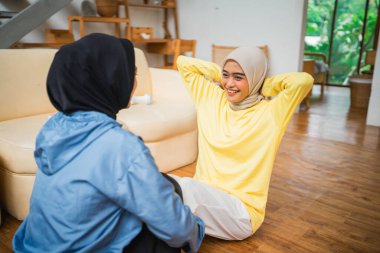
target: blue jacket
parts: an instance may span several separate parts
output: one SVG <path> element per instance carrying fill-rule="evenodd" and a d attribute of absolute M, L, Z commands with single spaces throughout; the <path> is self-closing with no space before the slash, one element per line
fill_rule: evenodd
<path fill-rule="evenodd" d="M 160 174 L 148 149 L 140 138 L 129 132 L 122 129 L 119 123 L 102 113 L 81 111 L 68 115 L 57 113 L 44 125 L 36 140 L 35 158 L 38 168 L 30 203 L 30 213 L 20 226 L 13 239 L 14 252 L 121 252 L 141 230 L 143 222 L 158 237 L 174 247 L 188 246 L 190 252 L 197 252 L 204 235 L 204 225 L 201 219 L 193 215 L 188 207 L 184 205 L 171 184 Z"/>

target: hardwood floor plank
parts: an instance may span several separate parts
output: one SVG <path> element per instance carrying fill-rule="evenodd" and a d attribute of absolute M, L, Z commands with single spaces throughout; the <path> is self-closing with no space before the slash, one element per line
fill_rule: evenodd
<path fill-rule="evenodd" d="M 1 251 L 0 252 L 12 252 L 12 242 L 13 236 L 19 226 L 20 222 L 13 217 L 8 214 L 4 211 L 2 209 L 2 223 L 0 227 L 0 247 Z"/>
<path fill-rule="evenodd" d="M 12 249 L 10 249 L 1 242 L 0 243 L 0 252 L 5 253 L 12 253 L 13 252 Z"/>

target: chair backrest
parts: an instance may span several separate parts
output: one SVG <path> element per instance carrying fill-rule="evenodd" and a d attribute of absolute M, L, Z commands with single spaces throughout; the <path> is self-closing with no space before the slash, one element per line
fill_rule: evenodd
<path fill-rule="evenodd" d="M 161 68 L 176 69 L 176 61 L 179 55 L 189 52 L 193 58 L 194 56 L 195 58 L 196 40 L 189 40 L 173 39 L 164 43 L 149 43 L 147 46 L 147 50 L 149 53 L 153 53 L 160 54 L 165 56 L 165 65 Z M 173 58 L 171 62 L 169 62 L 168 57 L 169 56 L 173 56 Z"/>
<path fill-rule="evenodd" d="M 315 75 L 315 67 L 316 63 L 315 60 L 304 60 L 303 63 L 303 71 L 313 76 Z"/>
<path fill-rule="evenodd" d="M 314 58 L 312 59 L 317 58 L 322 59 L 324 63 L 327 63 L 327 58 L 325 54 L 316 52 L 305 52 L 304 55 L 306 56 L 310 56 Z"/>
<path fill-rule="evenodd" d="M 186 53 L 190 53 L 191 55 L 191 57 L 195 57 L 196 47 L 196 40 L 185 40 L 177 39 L 175 40 L 174 53 L 172 66 L 173 70 L 177 68 L 176 63 L 178 56 L 179 56 Z"/>
<path fill-rule="evenodd" d="M 213 62 L 219 64 L 217 65 L 222 65 L 224 60 L 230 52 L 239 47 L 235 46 L 229 46 L 217 45 L 213 44 L 212 47 L 212 60 Z M 266 45 L 262 45 L 258 47 L 264 52 L 264 54 L 268 57 L 269 55 L 268 46 Z"/>
<path fill-rule="evenodd" d="M 366 53 L 365 64 L 368 65 L 372 65 L 372 67 L 375 63 L 376 54 L 376 50 L 370 50 L 372 51 L 367 51 Z"/>

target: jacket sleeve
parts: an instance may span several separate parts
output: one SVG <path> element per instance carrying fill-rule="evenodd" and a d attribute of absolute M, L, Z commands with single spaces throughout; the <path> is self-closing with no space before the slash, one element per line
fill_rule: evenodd
<path fill-rule="evenodd" d="M 177 57 L 177 66 L 180 73 L 185 83 L 187 89 L 193 98 L 196 105 L 203 99 L 207 98 L 207 94 L 211 95 L 215 92 L 221 92 L 220 84 L 221 80 L 221 71 L 220 66 L 214 63 L 205 61 L 198 59 L 190 57 L 182 56 Z"/>
<path fill-rule="evenodd" d="M 162 176 L 155 164 L 154 159 L 151 155 L 148 149 L 142 141 L 138 141 L 135 146 L 134 151 L 138 150 L 138 155 L 134 156 L 133 160 L 124 159 L 120 159 L 120 166 L 114 169 L 112 192 L 110 196 L 116 203 L 139 218 L 143 222 L 144 222 L 152 233 L 172 247 L 183 247 L 188 252 L 196 252 L 199 248 L 203 239 L 205 230 L 203 221 L 198 217 L 194 215 L 188 207 L 184 205 L 180 197 L 175 193 L 174 188 L 170 182 Z"/>
<path fill-rule="evenodd" d="M 277 75 L 266 79 L 263 86 L 262 90 L 262 94 L 267 97 L 275 97 L 271 102 L 274 115 L 278 125 L 282 130 L 284 132 L 293 114 L 297 107 L 308 93 L 312 87 L 313 83 L 313 79 L 312 76 L 304 72 L 296 72 L 292 73 L 289 73 Z"/>

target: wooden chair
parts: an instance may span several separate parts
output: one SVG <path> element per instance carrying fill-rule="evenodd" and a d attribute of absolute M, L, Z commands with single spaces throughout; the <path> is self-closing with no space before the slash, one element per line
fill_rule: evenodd
<path fill-rule="evenodd" d="M 315 69 L 316 61 L 314 60 L 304 60 L 303 63 L 303 71 L 313 76 L 315 76 Z M 309 109 L 310 107 L 310 98 L 312 94 L 312 90 L 310 90 L 310 91 L 304 99 L 303 102 L 305 103 L 306 107 L 306 109 Z"/>
<path fill-rule="evenodd" d="M 368 70 L 362 71 L 362 74 L 373 75 L 374 68 L 376 55 L 376 50 L 371 50 L 366 52 L 365 65 L 370 65 L 370 70 Z"/>
<path fill-rule="evenodd" d="M 225 46 L 212 44 L 212 62 L 216 63 L 221 66 L 222 65 L 225 58 L 231 51 L 237 48 L 236 46 Z"/>
<path fill-rule="evenodd" d="M 237 46 L 226 46 L 212 44 L 212 62 L 216 63 L 221 66 L 222 65 L 224 60 L 229 53 L 233 50 L 237 48 Z M 262 45 L 258 47 L 263 50 L 264 53 L 268 58 L 269 54 L 267 45 Z"/>
<path fill-rule="evenodd" d="M 150 53 L 154 53 L 161 54 L 165 56 L 165 65 L 161 67 L 163 68 L 172 69 L 177 69 L 176 61 L 179 55 L 181 55 L 189 52 L 191 57 L 195 57 L 196 47 L 196 40 L 188 40 L 174 39 L 164 43 L 148 43 L 147 46 L 147 51 Z M 172 61 L 168 61 L 170 56 L 172 56 Z"/>
<path fill-rule="evenodd" d="M 314 79 L 314 84 L 320 84 L 321 86 L 321 95 L 323 98 L 324 92 L 324 88 L 327 82 L 327 71 L 325 72 L 318 72 L 312 71 Z M 317 59 L 321 59 L 323 62 L 323 63 L 327 64 L 327 57 L 322 53 L 317 53 L 305 52 L 304 54 L 305 56 L 309 56 Z M 315 60 L 315 65 L 317 64 Z M 310 73 L 308 72 L 304 70 L 305 72 Z"/>

